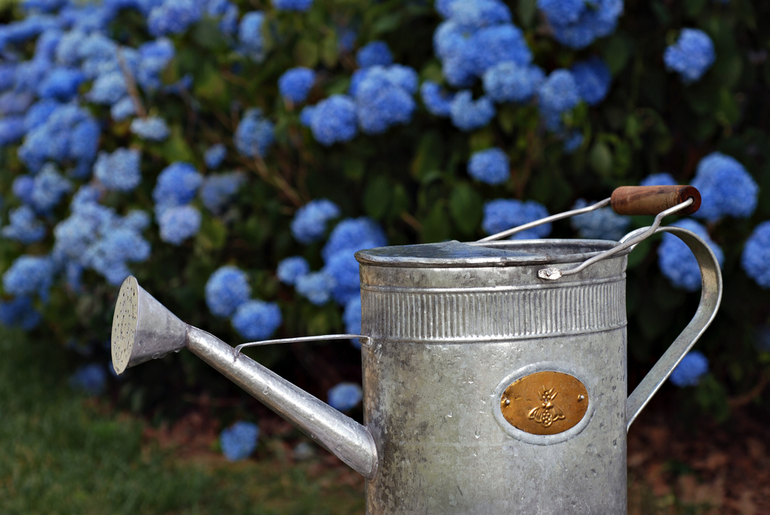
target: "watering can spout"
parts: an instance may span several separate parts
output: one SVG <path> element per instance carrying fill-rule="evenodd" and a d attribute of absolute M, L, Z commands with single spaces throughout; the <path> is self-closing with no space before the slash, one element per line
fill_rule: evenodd
<path fill-rule="evenodd" d="M 169 311 L 141 287 L 134 277 L 128 277 L 121 286 L 113 318 L 111 346 L 114 370 L 120 375 L 127 368 L 184 348 L 188 349 L 261 402 L 289 421 L 366 478 L 371 480 L 376 472 L 378 460 L 376 447 L 370 431 L 364 426 L 269 370 L 211 334 L 183 322 Z"/>

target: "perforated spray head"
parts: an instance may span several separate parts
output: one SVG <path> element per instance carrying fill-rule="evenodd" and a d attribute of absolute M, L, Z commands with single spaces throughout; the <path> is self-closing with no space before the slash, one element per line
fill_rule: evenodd
<path fill-rule="evenodd" d="M 187 332 L 187 325 L 174 315 L 140 286 L 135 277 L 129 276 L 123 283 L 119 291 L 112 323 L 111 348 L 113 366 L 117 374 L 122 374 L 125 369 L 152 359 L 159 358 L 169 353 L 180 350 L 186 346 Z"/>

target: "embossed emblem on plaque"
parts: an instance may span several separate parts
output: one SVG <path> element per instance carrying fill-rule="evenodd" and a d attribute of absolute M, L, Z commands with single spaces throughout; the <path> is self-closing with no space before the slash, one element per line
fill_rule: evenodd
<path fill-rule="evenodd" d="M 583 383 L 573 376 L 560 372 L 544 371 L 527 375 L 511 383 L 505 390 L 501 398 L 501 410 L 504 417 L 514 427 L 531 434 L 548 435 L 560 433 L 576 425 L 584 416 L 588 407 L 588 393 Z"/>

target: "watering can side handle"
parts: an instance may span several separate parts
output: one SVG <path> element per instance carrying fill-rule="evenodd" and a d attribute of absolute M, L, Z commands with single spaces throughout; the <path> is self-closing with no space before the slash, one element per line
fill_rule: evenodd
<path fill-rule="evenodd" d="M 697 260 L 701 271 L 702 285 L 700 303 L 692 320 L 666 351 L 627 399 L 626 409 L 627 431 L 635 419 L 666 380 L 681 360 L 690 350 L 714 319 L 721 303 L 723 288 L 721 270 L 715 255 L 706 242 L 694 233 L 679 227 L 668 226 L 659 228 L 656 232 L 668 232 L 680 238 L 690 248 Z"/>
<path fill-rule="evenodd" d="M 693 203 L 678 212 L 679 215 L 689 215 L 697 212 L 701 204 L 701 194 L 695 187 L 686 185 L 664 186 L 625 186 L 616 188 L 611 195 L 610 205 L 617 214 L 624 215 L 656 215 L 661 212 L 683 203 L 689 199 L 693 198 Z"/>

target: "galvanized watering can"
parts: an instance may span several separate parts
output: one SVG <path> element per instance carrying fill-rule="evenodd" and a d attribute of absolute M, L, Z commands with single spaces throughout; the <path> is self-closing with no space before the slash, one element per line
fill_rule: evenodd
<path fill-rule="evenodd" d="M 129 277 L 120 288 L 112 328 L 112 357 L 116 372 L 185 347 L 291 422 L 366 478 L 367 514 L 626 514 L 626 437 L 628 427 L 713 319 L 721 301 L 722 285 L 720 267 L 707 244 L 692 232 L 677 227 L 659 227 L 663 215 L 691 213 L 699 207 L 700 194 L 692 187 L 618 188 L 612 198 L 588 208 L 554 216 L 472 243 L 449 242 L 363 250 L 356 254 L 360 267 L 363 335 L 336 335 L 323 339 L 361 337 L 365 421 L 363 426 L 242 354 L 223 340 L 179 320 Z M 627 254 L 637 242 L 661 230 L 682 238 L 696 256 L 702 275 L 701 301 L 694 318 L 635 390 L 627 398 L 625 276 Z M 598 240 L 493 240 L 534 225 L 609 205 L 622 214 L 658 214 L 652 226 L 629 234 L 619 242 Z M 319 336 L 271 342 L 308 341 Z"/>

